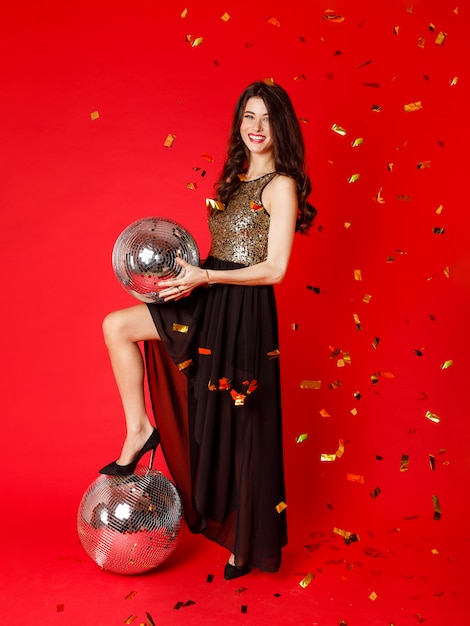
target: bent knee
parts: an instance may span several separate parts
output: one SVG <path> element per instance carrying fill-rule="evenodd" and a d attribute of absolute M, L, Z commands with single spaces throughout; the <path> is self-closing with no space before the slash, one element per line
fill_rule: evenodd
<path fill-rule="evenodd" d="M 107 314 L 102 323 L 103 336 L 106 344 L 120 339 L 124 339 L 126 335 L 126 325 L 121 311 L 115 311 Z"/>

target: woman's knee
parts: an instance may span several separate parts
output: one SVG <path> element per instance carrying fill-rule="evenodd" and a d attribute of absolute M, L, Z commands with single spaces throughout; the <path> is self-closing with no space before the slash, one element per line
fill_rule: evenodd
<path fill-rule="evenodd" d="M 125 339 L 125 329 L 124 316 L 122 311 L 114 311 L 108 314 L 107 314 L 102 323 L 103 336 L 106 344 L 121 339 Z"/>

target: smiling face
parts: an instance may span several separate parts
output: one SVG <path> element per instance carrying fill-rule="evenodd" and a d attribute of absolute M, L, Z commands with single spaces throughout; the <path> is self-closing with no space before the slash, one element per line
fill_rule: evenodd
<path fill-rule="evenodd" d="M 267 108 L 262 98 L 258 97 L 252 97 L 247 100 L 240 127 L 240 135 L 245 145 L 252 154 L 264 154 L 272 152 L 273 146 L 273 141 Z"/>

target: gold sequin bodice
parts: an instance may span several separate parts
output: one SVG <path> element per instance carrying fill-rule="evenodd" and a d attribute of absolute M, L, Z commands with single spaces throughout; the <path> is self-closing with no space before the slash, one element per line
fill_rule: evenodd
<path fill-rule="evenodd" d="M 209 217 L 209 227 L 211 234 L 211 248 L 209 254 L 219 259 L 242 264 L 247 266 L 256 264 L 266 260 L 267 256 L 270 217 L 262 205 L 261 200 L 262 191 L 265 187 L 274 177 L 277 173 L 273 172 L 251 181 L 242 181 L 239 187 L 233 194 L 224 210 L 213 210 Z"/>

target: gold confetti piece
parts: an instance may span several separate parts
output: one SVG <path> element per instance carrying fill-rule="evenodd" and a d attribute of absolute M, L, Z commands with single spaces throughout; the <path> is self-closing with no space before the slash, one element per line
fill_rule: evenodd
<path fill-rule="evenodd" d="M 458 81 L 458 77 L 453 77 L 449 82 L 450 86 L 454 86 L 457 85 Z"/>
<path fill-rule="evenodd" d="M 339 535 L 344 538 L 350 537 L 353 534 L 349 531 L 348 531 L 335 527 L 333 530 L 334 533 Z"/>
<path fill-rule="evenodd" d="M 172 328 L 173 331 L 183 333 L 188 333 L 189 331 L 189 326 L 187 325 L 177 323 L 173 323 Z"/>
<path fill-rule="evenodd" d="M 337 134 L 342 135 L 340 136 L 345 136 L 347 133 L 346 129 L 345 129 L 340 126 L 336 124 L 333 124 L 331 128 L 331 130 Z"/>
<path fill-rule="evenodd" d="M 202 347 L 199 347 L 198 349 L 198 353 L 202 355 L 210 355 L 211 353 L 211 349 Z"/>
<path fill-rule="evenodd" d="M 275 82 L 273 78 L 271 77 L 267 77 L 263 79 L 263 81 L 266 85 L 270 86 L 274 86 L 275 84 Z"/>
<path fill-rule="evenodd" d="M 336 458 L 336 454 L 321 453 L 320 458 L 321 462 L 334 462 Z"/>
<path fill-rule="evenodd" d="M 361 393 L 358 391 L 357 391 L 353 393 L 353 396 L 359 401 L 361 398 Z"/>
<path fill-rule="evenodd" d="M 336 458 L 341 458 L 343 455 L 345 450 L 344 445 L 344 441 L 341 439 L 339 439 L 338 444 L 338 448 L 336 452 Z"/>
<path fill-rule="evenodd" d="M 431 421 L 435 423 L 440 423 L 440 417 L 430 411 L 428 411 L 425 413 L 425 417 Z"/>
<path fill-rule="evenodd" d="M 443 45 L 447 37 L 447 33 L 440 31 L 435 40 L 435 44 L 440 46 Z"/>
<path fill-rule="evenodd" d="M 334 10 L 328 9 L 326 9 L 323 16 L 322 17 L 323 20 L 326 20 L 335 23 L 342 23 L 345 19 L 344 17 L 339 15 L 334 12 Z"/>
<path fill-rule="evenodd" d="M 211 212 L 214 210 L 222 211 L 225 210 L 225 204 L 220 201 L 210 198 L 206 198 L 206 206 L 209 210 Z"/>
<path fill-rule="evenodd" d="M 356 329 L 360 331 L 361 330 L 361 325 L 360 320 L 358 314 L 354 313 L 353 312 L 353 317 L 355 325 L 356 325 Z"/>
<path fill-rule="evenodd" d="M 400 472 L 404 472 L 408 471 L 409 467 L 409 456 L 406 454 L 402 454 L 400 466 Z"/>
<path fill-rule="evenodd" d="M 439 499 L 437 495 L 433 495 L 432 498 L 434 511 L 433 520 L 438 521 L 441 519 L 441 512 Z"/>
<path fill-rule="evenodd" d="M 281 357 L 280 356 L 280 352 L 279 349 L 275 349 L 275 350 L 268 352 L 267 355 L 270 360 Z"/>
<path fill-rule="evenodd" d="M 429 159 L 428 161 L 420 162 L 417 165 L 417 169 L 421 170 L 422 169 L 430 168 L 431 166 L 431 162 Z"/>
<path fill-rule="evenodd" d="M 349 222 L 345 222 L 344 225 L 345 228 L 348 229 L 351 227 L 351 223 Z"/>
<path fill-rule="evenodd" d="M 90 112 L 90 117 L 91 121 L 93 121 L 99 118 L 99 110 L 98 112 L 97 110 L 91 113 Z"/>
<path fill-rule="evenodd" d="M 377 598 L 378 596 L 374 591 L 368 596 L 371 601 L 375 601 Z"/>
<path fill-rule="evenodd" d="M 127 600 L 132 599 L 137 595 L 137 592 L 135 591 L 133 591 L 131 592 L 125 596 L 126 601 Z"/>
<path fill-rule="evenodd" d="M 391 372 L 379 371 L 379 376 L 383 378 L 390 379 L 394 379 L 395 377 L 393 373 Z"/>
<path fill-rule="evenodd" d="M 358 410 L 355 408 L 354 408 L 350 410 L 350 413 L 354 416 L 356 416 L 358 414 Z"/>
<path fill-rule="evenodd" d="M 435 471 L 435 459 L 434 455 L 430 454 L 429 455 L 429 459 L 430 467 L 432 471 Z"/>
<path fill-rule="evenodd" d="M 303 389 L 320 389 L 321 387 L 321 381 L 309 380 L 302 380 L 300 384 L 300 388 Z"/>
<path fill-rule="evenodd" d="M 186 184 L 186 188 L 193 190 L 197 189 L 197 184 L 193 182 L 189 182 Z"/>
<path fill-rule="evenodd" d="M 363 298 L 362 302 L 367 304 L 370 303 L 371 299 L 372 299 L 372 295 L 368 294 L 365 294 Z"/>
<path fill-rule="evenodd" d="M 444 362 L 440 366 L 442 370 L 447 369 L 453 365 L 453 360 L 448 360 Z"/>
<path fill-rule="evenodd" d="M 300 122 L 305 123 L 305 124 L 309 122 L 309 120 L 308 119 L 304 117 L 300 117 L 299 120 Z"/>
<path fill-rule="evenodd" d="M 372 384 L 377 384 L 378 382 L 378 378 L 376 374 L 372 374 L 371 376 L 371 380 Z"/>
<path fill-rule="evenodd" d="M 437 234 L 440 235 L 445 233 L 445 228 L 441 227 L 434 227 L 432 230 L 433 234 Z"/>
<path fill-rule="evenodd" d="M 226 12 L 225 11 L 224 15 L 221 16 L 221 20 L 225 22 L 226 22 L 230 19 L 230 15 Z"/>
<path fill-rule="evenodd" d="M 393 172 L 394 165 L 395 164 L 390 162 L 390 163 L 387 164 L 387 170 L 391 172 Z"/>
<path fill-rule="evenodd" d="M 324 409 L 323 409 L 319 412 L 322 417 L 324 417 L 329 418 L 330 416 L 328 412 Z"/>
<path fill-rule="evenodd" d="M 419 38 L 418 39 L 418 47 L 422 48 L 423 49 L 425 45 L 425 38 L 421 37 Z"/>
<path fill-rule="evenodd" d="M 272 25 L 278 27 L 280 27 L 281 23 L 280 22 L 277 18 L 273 17 L 267 19 L 267 22 Z"/>
<path fill-rule="evenodd" d="M 302 579 L 299 583 L 300 586 L 305 589 L 312 581 L 314 577 L 314 573 L 310 573 Z"/>
<path fill-rule="evenodd" d="M 381 491 L 380 487 L 376 487 L 370 494 L 370 495 L 373 499 L 377 498 Z"/>
<path fill-rule="evenodd" d="M 296 76 L 294 77 L 294 81 L 301 82 L 306 80 L 306 76 L 302 74 L 303 75 Z"/>
<path fill-rule="evenodd" d="M 275 508 L 278 513 L 280 513 L 286 509 L 287 508 L 287 504 L 284 502 L 280 502 Z"/>
<path fill-rule="evenodd" d="M 436 26 L 432 23 L 430 23 L 429 25 L 429 29 L 432 33 L 434 31 L 435 27 Z"/>
<path fill-rule="evenodd" d="M 379 105 L 374 104 L 371 108 L 373 112 L 380 112 L 381 110 L 381 105 Z"/>
<path fill-rule="evenodd" d="M 182 19 L 186 18 L 188 11 L 188 9 L 186 8 L 182 11 L 181 16 Z"/>
<path fill-rule="evenodd" d="M 193 361 L 192 359 L 188 359 L 188 360 L 181 362 L 177 364 L 178 369 L 181 371 L 192 365 Z"/>
<path fill-rule="evenodd" d="M 407 104 L 405 104 L 404 107 L 405 112 L 411 112 L 419 110 L 423 108 L 421 100 L 416 102 L 414 102 Z"/>
<path fill-rule="evenodd" d="M 168 134 L 164 142 L 164 147 L 169 148 L 171 148 L 176 138 L 176 136 L 172 134 Z"/>
<path fill-rule="evenodd" d="M 439 554 L 438 550 L 434 548 L 435 549 L 431 549 L 431 553 L 434 555 L 435 555 Z"/>
<path fill-rule="evenodd" d="M 347 473 L 347 479 L 348 481 L 360 484 L 364 484 L 364 476 L 362 475 L 350 473 Z"/>
<path fill-rule="evenodd" d="M 354 280 L 358 281 L 362 281 L 362 274 L 360 269 L 355 269 L 354 272 Z"/>
<path fill-rule="evenodd" d="M 400 28 L 399 26 L 395 26 L 394 28 L 393 26 L 393 34 L 398 35 L 399 33 L 399 28 Z"/>
<path fill-rule="evenodd" d="M 442 213 L 443 209 L 444 208 L 442 204 L 436 209 L 436 214 L 440 215 Z"/>
<path fill-rule="evenodd" d="M 363 142 L 363 138 L 361 137 L 354 139 L 351 144 L 352 147 L 356 147 L 360 146 Z"/>
<path fill-rule="evenodd" d="M 138 617 L 135 615 L 131 615 L 123 622 L 126 624 L 130 624 Z"/>
<path fill-rule="evenodd" d="M 358 173 L 356 173 L 352 175 L 348 178 L 348 183 L 352 183 L 357 182 L 360 178 L 360 174 Z"/>
<path fill-rule="evenodd" d="M 391 263 L 394 262 L 394 257 L 392 256 L 388 256 L 390 257 L 387 257 L 386 261 L 387 263 Z"/>
<path fill-rule="evenodd" d="M 300 435 L 295 439 L 296 443 L 301 443 L 308 439 L 308 434 L 306 433 L 304 433 Z"/>
<path fill-rule="evenodd" d="M 291 323 L 291 330 L 295 331 L 298 330 L 298 324 L 296 323 Z"/>
<path fill-rule="evenodd" d="M 199 37 L 193 38 L 192 34 L 188 34 L 187 36 L 186 34 L 185 41 L 188 43 L 190 43 L 191 47 L 196 47 L 200 46 L 203 42 L 203 37 Z"/>

